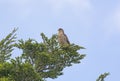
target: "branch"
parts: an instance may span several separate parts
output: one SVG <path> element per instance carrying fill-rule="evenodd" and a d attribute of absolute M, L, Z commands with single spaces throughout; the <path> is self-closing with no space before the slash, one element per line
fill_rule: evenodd
<path fill-rule="evenodd" d="M 101 74 L 96 81 L 104 81 L 104 79 L 110 74 L 108 73 L 103 73 L 105 74 Z"/>

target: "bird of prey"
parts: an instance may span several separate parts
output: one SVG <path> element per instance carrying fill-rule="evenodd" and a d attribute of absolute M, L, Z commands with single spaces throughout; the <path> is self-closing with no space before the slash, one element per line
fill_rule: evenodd
<path fill-rule="evenodd" d="M 65 31 L 61 28 L 59 28 L 58 31 L 58 41 L 60 45 L 69 45 L 70 43 L 68 39 L 68 38 L 64 32 Z"/>

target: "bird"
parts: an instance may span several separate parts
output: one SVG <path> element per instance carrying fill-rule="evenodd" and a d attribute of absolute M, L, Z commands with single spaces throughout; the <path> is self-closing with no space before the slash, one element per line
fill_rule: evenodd
<path fill-rule="evenodd" d="M 69 45 L 70 43 L 66 34 L 65 34 L 63 29 L 61 28 L 59 28 L 58 31 L 58 43 L 61 45 Z"/>

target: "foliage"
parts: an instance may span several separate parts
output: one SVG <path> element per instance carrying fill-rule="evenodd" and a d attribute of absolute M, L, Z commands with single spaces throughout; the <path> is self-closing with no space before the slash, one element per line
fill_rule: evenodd
<path fill-rule="evenodd" d="M 78 50 L 83 49 L 85 48 L 74 44 L 70 44 L 69 46 L 60 46 L 57 40 L 57 35 L 54 35 L 50 38 L 46 37 L 42 32 L 41 34 L 43 41 L 44 42 L 37 42 L 37 41 L 33 39 L 29 39 L 24 41 L 23 39 L 19 40 L 16 42 L 15 43 L 16 35 L 15 33 L 17 29 L 14 29 L 13 31 L 2 40 L 0 42 L 0 63 L 0 80 L 5 81 L 42 81 L 47 78 L 56 78 L 61 75 L 63 74 L 62 70 L 66 67 L 72 66 L 74 64 L 80 63 L 81 61 L 85 56 L 85 54 L 79 54 Z M 21 56 L 17 57 L 14 59 L 10 59 L 11 54 L 13 50 L 13 47 L 15 47 L 22 50 L 22 52 Z M 7 61 L 8 60 L 10 61 Z"/>
<path fill-rule="evenodd" d="M 110 74 L 108 73 L 103 73 L 105 74 L 101 74 L 96 81 L 104 81 L 104 79 Z"/>
<path fill-rule="evenodd" d="M 17 29 L 15 29 L 3 39 L 0 41 L 0 63 L 6 62 L 5 61 L 10 59 L 11 54 L 13 50 L 14 45 L 16 37 L 15 31 L 16 33 Z"/>
<path fill-rule="evenodd" d="M 44 35 L 44 33 L 41 33 L 41 36 L 43 40 L 42 42 L 37 42 L 37 41 L 33 39 L 29 39 L 24 41 L 23 39 L 16 41 L 16 36 L 15 31 L 16 33 L 17 29 L 15 29 L 3 39 L 0 42 L 0 81 L 43 81 L 47 78 L 53 78 L 53 79 L 63 74 L 63 72 L 62 72 L 64 68 L 72 66 L 73 64 L 77 64 L 81 62 L 81 61 L 85 56 L 85 54 L 80 54 L 78 51 L 78 50 L 85 49 L 84 47 L 77 45 L 73 44 L 61 46 L 62 45 L 59 45 L 56 34 L 49 38 Z M 22 54 L 14 59 L 11 59 L 11 55 L 14 48 L 20 49 L 22 50 Z M 108 73 L 104 73 L 103 75 L 102 73 L 96 81 L 104 81 L 104 78 L 110 74 Z"/>
<path fill-rule="evenodd" d="M 42 37 L 43 41 L 44 42 L 40 43 L 32 39 L 28 39 L 27 41 L 19 40 L 19 43 L 15 45 L 17 46 L 15 47 L 19 47 L 18 48 L 23 50 L 23 52 L 22 56 L 26 62 L 30 63 L 31 65 L 35 67 L 36 72 L 37 72 L 44 78 L 58 78 L 56 77 L 63 74 L 62 71 L 65 67 L 70 66 L 74 63 L 80 63 L 80 60 L 84 58 L 86 56 L 81 54 L 80 55 L 77 51 L 77 50 L 82 49 L 82 48 L 77 45 L 72 44 L 68 47 L 60 47 L 57 41 L 57 37 L 58 36 L 54 35 L 49 39 L 42 33 L 41 35 Z"/>

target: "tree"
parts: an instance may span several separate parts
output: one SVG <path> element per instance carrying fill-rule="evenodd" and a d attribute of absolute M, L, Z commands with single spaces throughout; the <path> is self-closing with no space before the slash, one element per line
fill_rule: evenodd
<path fill-rule="evenodd" d="M 1 56 L 0 61 L 0 81 L 43 81 L 41 75 L 40 77 L 39 73 L 36 72 L 33 66 L 29 63 L 24 61 L 22 57 L 22 56 L 17 57 L 14 59 L 10 58 L 13 50 L 16 46 L 17 43 L 15 42 L 16 38 L 16 34 L 14 33 L 18 30 L 16 29 L 15 29 L 3 39 L 0 41 L 0 49 L 1 47 L 0 52 L 0 58 Z"/>
<path fill-rule="evenodd" d="M 29 38 L 31 39 L 26 40 L 20 39 L 22 40 L 14 41 L 16 40 L 16 36 L 15 31 L 16 33 L 17 29 L 15 29 L 3 39 L 0 42 L 0 77 L 0 81 L 43 81 L 47 78 L 56 78 L 64 73 L 62 72 L 64 68 L 72 66 L 73 64 L 77 64 L 81 62 L 81 61 L 85 56 L 85 54 L 80 54 L 78 51 L 78 50 L 85 49 L 84 47 L 78 45 L 72 44 L 65 46 L 63 46 L 59 45 L 56 34 L 49 38 L 44 35 L 44 33 L 41 33 L 41 36 L 43 40 L 42 42 L 37 42 L 36 40 Z M 22 54 L 14 59 L 12 58 L 10 58 L 13 50 L 15 48 L 20 49 L 22 50 Z M 98 81 L 100 81 L 99 79 Z"/>
<path fill-rule="evenodd" d="M 23 50 L 22 59 L 23 57 L 24 61 L 29 63 L 34 67 L 35 71 L 39 73 L 42 78 L 57 78 L 57 76 L 62 75 L 62 71 L 65 67 L 70 66 L 75 63 L 80 63 L 80 59 L 81 61 L 85 56 L 84 54 L 80 54 L 76 51 L 84 48 L 77 45 L 72 44 L 68 47 L 64 47 L 63 45 L 63 47 L 59 46 L 58 42 L 57 41 L 57 35 L 53 35 L 49 40 L 42 32 L 41 35 L 43 40 L 44 41 L 40 43 L 32 39 L 29 39 L 25 41 L 21 40 L 18 41 L 20 42 L 16 44 L 16 48 L 17 46 L 18 48 Z"/>

